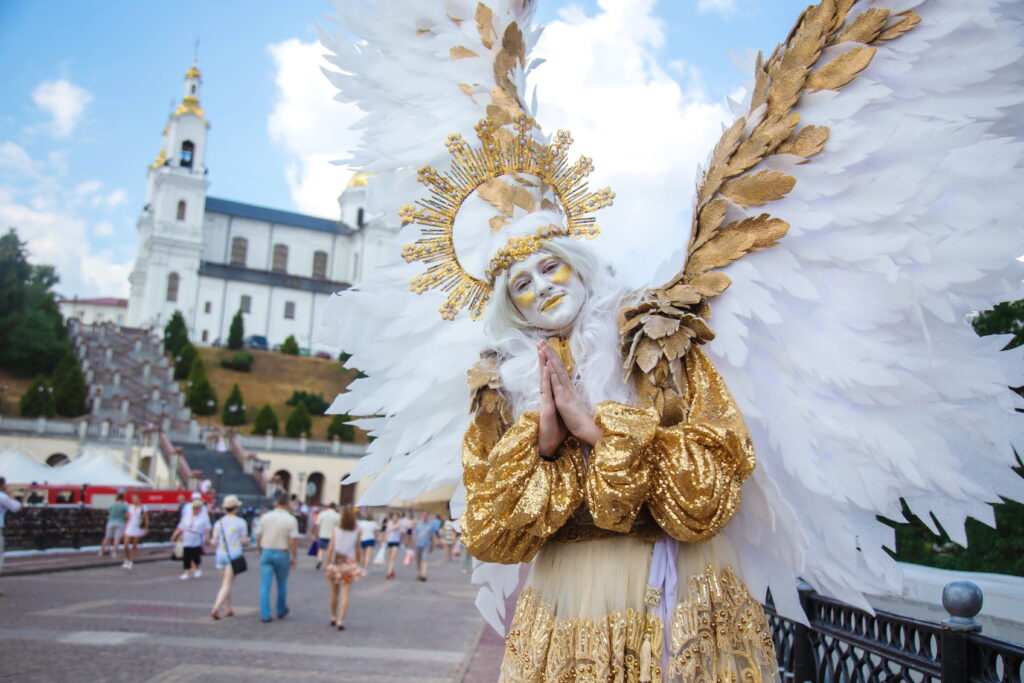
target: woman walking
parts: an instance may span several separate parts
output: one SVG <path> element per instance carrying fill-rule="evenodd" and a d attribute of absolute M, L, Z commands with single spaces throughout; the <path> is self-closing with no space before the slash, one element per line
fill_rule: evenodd
<path fill-rule="evenodd" d="M 357 560 L 357 549 L 360 544 L 361 532 L 357 524 L 356 514 L 354 508 L 348 507 L 343 512 L 340 525 L 334 528 L 326 554 L 327 566 L 325 570 L 325 576 L 330 584 L 329 606 L 331 614 L 331 625 L 345 631 L 345 618 L 349 603 L 351 584 L 366 574 Z"/>
<path fill-rule="evenodd" d="M 129 499 L 131 503 L 128 507 L 127 514 L 127 521 L 125 529 L 124 551 L 125 559 L 122 567 L 128 570 L 132 569 L 137 554 L 139 539 L 148 532 L 149 524 L 149 517 L 148 510 L 142 505 L 138 494 L 132 494 Z"/>
<path fill-rule="evenodd" d="M 392 512 L 389 517 L 386 529 L 385 536 L 387 548 L 387 568 L 386 579 L 391 579 L 395 578 L 395 566 L 398 551 L 403 539 L 405 528 L 397 512 Z"/>
<path fill-rule="evenodd" d="M 202 577 L 201 565 L 203 548 L 209 544 L 211 527 L 209 515 L 203 504 L 202 495 L 195 491 L 192 495 L 191 505 L 184 510 L 179 523 L 170 540 L 173 542 L 180 538 L 183 543 L 183 572 L 179 578 L 184 581 L 192 577 L 197 579 Z"/>
<path fill-rule="evenodd" d="M 358 559 L 361 563 L 364 570 L 368 572 L 376 544 L 376 535 L 378 524 L 364 512 L 357 523 L 360 531 L 360 555 Z"/>
<path fill-rule="evenodd" d="M 225 616 L 234 616 L 231 601 L 231 592 L 235 576 L 232 560 L 243 556 L 244 549 L 249 543 L 247 522 L 236 514 L 241 503 L 237 495 L 231 494 L 226 497 L 223 504 L 226 514 L 214 525 L 212 537 L 216 544 L 215 567 L 222 571 L 222 583 L 211 610 L 211 618 L 219 621 L 221 608 L 225 609 Z"/>

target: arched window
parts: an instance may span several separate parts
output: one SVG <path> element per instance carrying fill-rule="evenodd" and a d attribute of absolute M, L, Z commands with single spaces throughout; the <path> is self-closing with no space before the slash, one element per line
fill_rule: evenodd
<path fill-rule="evenodd" d="M 230 265 L 234 266 L 245 267 L 247 259 L 247 249 L 248 243 L 246 238 L 242 237 L 234 237 L 231 242 Z"/>
<path fill-rule="evenodd" d="M 275 244 L 273 248 L 273 252 L 272 271 L 276 273 L 287 273 L 288 247 L 282 244 Z"/>
<path fill-rule="evenodd" d="M 184 221 L 186 217 L 186 202 L 183 200 L 179 200 L 177 207 L 177 220 Z"/>
<path fill-rule="evenodd" d="M 176 302 L 178 299 L 179 277 L 177 273 L 172 273 L 168 274 L 166 297 L 167 302 Z"/>
<path fill-rule="evenodd" d="M 326 279 L 327 261 L 327 253 L 323 251 L 315 251 L 313 257 L 313 269 L 312 276 L 316 279 Z"/>
<path fill-rule="evenodd" d="M 357 227 L 363 227 L 364 223 L 364 210 L 361 206 L 357 211 Z"/>
<path fill-rule="evenodd" d="M 182 143 L 181 147 L 180 166 L 184 168 L 192 168 L 193 164 L 194 150 L 195 149 L 194 144 L 190 141 L 187 140 Z"/>

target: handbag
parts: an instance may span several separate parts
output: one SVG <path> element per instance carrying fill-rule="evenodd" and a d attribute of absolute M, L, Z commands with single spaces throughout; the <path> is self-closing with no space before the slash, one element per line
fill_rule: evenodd
<path fill-rule="evenodd" d="M 228 540 L 226 534 L 223 523 L 221 523 L 221 534 L 225 544 L 225 552 L 228 556 L 230 564 L 235 575 L 243 573 L 247 570 L 247 562 L 244 556 L 244 549 L 242 554 L 234 558 L 230 557 Z"/>
<path fill-rule="evenodd" d="M 179 560 L 183 558 L 184 554 L 184 548 L 183 541 L 179 539 L 175 544 L 172 551 L 172 559 Z"/>
<path fill-rule="evenodd" d="M 383 566 L 385 564 L 385 560 L 386 546 L 382 545 L 374 557 L 372 564 L 379 565 Z"/>

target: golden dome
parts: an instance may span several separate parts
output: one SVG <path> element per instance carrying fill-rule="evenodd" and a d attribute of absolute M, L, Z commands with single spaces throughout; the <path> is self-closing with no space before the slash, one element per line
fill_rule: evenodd
<path fill-rule="evenodd" d="M 373 174 L 362 172 L 357 172 L 352 177 L 346 187 L 348 189 L 359 187 L 365 187 Z"/>
<path fill-rule="evenodd" d="M 196 65 L 194 63 L 186 74 L 186 78 L 201 78 L 201 74 Z"/>
<path fill-rule="evenodd" d="M 196 97 L 190 95 L 183 98 L 183 100 L 176 110 L 173 115 L 175 117 L 188 113 L 194 114 L 200 118 L 204 118 L 204 113 Z"/>

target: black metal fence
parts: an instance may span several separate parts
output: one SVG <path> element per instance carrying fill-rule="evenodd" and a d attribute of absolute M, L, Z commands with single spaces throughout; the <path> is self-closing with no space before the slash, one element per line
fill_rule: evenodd
<path fill-rule="evenodd" d="M 1024 646 L 980 635 L 981 626 L 974 620 L 982 605 L 981 589 L 968 582 L 953 582 L 944 589 L 943 604 L 951 616 L 940 623 L 919 620 L 878 610 L 874 616 L 844 603 L 817 594 L 804 584 L 799 595 L 810 626 L 779 617 L 769 599 L 766 609 L 778 656 L 781 676 L 783 683 L 940 683 L 1022 683 L 1024 675 Z"/>

